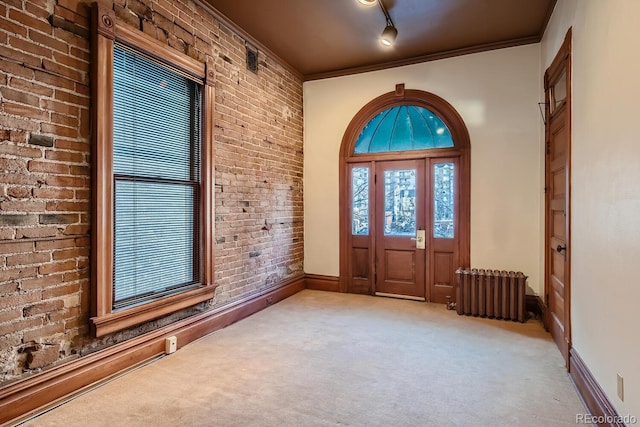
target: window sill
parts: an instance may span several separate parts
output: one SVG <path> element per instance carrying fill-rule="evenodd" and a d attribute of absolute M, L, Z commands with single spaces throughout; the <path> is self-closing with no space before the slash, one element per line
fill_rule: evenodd
<path fill-rule="evenodd" d="M 205 286 L 138 306 L 101 316 L 91 318 L 95 331 L 95 336 L 100 337 L 143 323 L 194 305 L 213 298 L 215 291 L 215 285 Z"/>

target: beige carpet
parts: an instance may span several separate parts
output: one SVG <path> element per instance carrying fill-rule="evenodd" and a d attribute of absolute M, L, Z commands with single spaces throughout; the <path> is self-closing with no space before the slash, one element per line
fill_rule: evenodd
<path fill-rule="evenodd" d="M 331 293 L 306 290 L 265 310 L 189 345 L 170 355 L 104 385 L 28 422 L 29 426 L 449 426 L 574 426 L 577 413 L 586 412 L 566 373 L 561 355 L 538 321 L 531 320 L 524 324 L 461 316 L 438 305 L 376 297 Z"/>

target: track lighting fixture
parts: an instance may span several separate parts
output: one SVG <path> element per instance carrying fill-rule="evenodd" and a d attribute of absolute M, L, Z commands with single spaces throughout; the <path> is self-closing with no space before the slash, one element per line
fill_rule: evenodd
<path fill-rule="evenodd" d="M 381 8 L 386 20 L 386 25 L 380 37 L 380 41 L 383 45 L 388 46 L 392 46 L 394 43 L 397 36 L 398 32 L 392 21 L 390 16 L 383 3 L 382 0 L 377 0 Z"/>
<path fill-rule="evenodd" d="M 393 23 L 388 22 L 382 33 L 380 37 L 380 41 L 383 45 L 388 46 L 392 46 L 397 36 L 398 32 Z"/>
<path fill-rule="evenodd" d="M 360 4 L 367 6 L 371 6 L 377 2 L 379 5 L 384 15 L 386 22 L 385 27 L 380 37 L 380 42 L 385 46 L 391 46 L 393 45 L 398 34 L 398 30 L 393 23 L 390 16 L 383 3 L 382 0 L 357 0 Z"/>

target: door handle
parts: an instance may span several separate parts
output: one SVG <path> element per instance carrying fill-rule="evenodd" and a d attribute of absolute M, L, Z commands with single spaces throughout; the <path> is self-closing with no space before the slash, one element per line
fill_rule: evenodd
<path fill-rule="evenodd" d="M 425 246 L 426 234 L 425 230 L 417 230 L 415 239 L 414 237 L 410 239 L 416 241 L 416 249 L 425 249 Z"/>
<path fill-rule="evenodd" d="M 566 245 L 564 246 L 559 245 L 556 247 L 556 251 L 559 253 L 563 251 L 563 250 L 566 251 Z"/>

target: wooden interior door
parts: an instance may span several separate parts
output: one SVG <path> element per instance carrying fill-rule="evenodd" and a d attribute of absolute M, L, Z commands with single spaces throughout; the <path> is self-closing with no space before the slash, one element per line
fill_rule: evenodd
<path fill-rule="evenodd" d="M 571 343 L 570 318 L 570 190 L 570 140 L 571 136 L 570 125 L 570 42 L 571 36 L 569 32 L 563 46 L 545 75 L 546 120 L 545 217 L 546 230 L 545 241 L 545 291 L 547 310 L 547 325 L 568 366 Z"/>
<path fill-rule="evenodd" d="M 376 295 L 398 297 L 421 300 L 426 300 L 425 263 L 425 252 L 426 240 L 424 236 L 425 224 L 425 191 L 424 160 L 382 161 L 376 164 L 375 192 L 376 226 L 376 274 L 375 291 Z"/>

